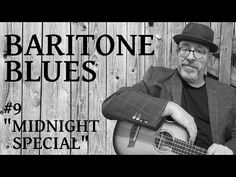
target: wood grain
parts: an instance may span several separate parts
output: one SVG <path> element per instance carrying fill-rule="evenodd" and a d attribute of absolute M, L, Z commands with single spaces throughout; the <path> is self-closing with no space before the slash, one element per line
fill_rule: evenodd
<path fill-rule="evenodd" d="M 126 69 L 127 65 L 126 64 L 126 52 L 123 47 L 121 52 L 125 55 L 121 56 L 122 55 L 116 55 L 118 51 L 118 48 L 115 48 L 115 49 L 111 54 L 107 56 L 107 96 L 109 96 L 119 89 L 120 88 L 127 85 L 126 76 Z M 116 39 L 117 34 L 125 36 L 127 35 L 127 23 L 122 22 L 112 23 L 108 22 L 110 23 L 107 23 L 107 33 L 114 39 Z M 107 120 L 107 148 L 106 153 L 109 154 L 115 154 L 114 148 L 113 147 L 113 143 L 112 138 L 113 140 L 113 132 L 115 125 L 116 121 L 114 120 Z M 111 49 L 110 48 L 110 44 L 111 43 L 107 42 L 107 50 Z M 116 46 L 118 45 L 118 41 L 114 40 Z"/>
<path fill-rule="evenodd" d="M 71 57 L 71 61 L 75 61 L 79 62 L 77 69 L 77 72 L 72 75 L 76 78 L 80 76 L 80 81 L 78 82 L 71 82 L 71 119 L 74 121 L 88 121 L 89 112 L 88 104 L 89 106 L 89 100 L 88 96 L 89 92 L 88 87 L 88 82 L 84 82 L 81 80 L 83 75 L 87 78 L 88 78 L 88 74 L 84 69 L 83 71 L 82 64 L 89 59 L 87 55 L 82 55 L 83 47 L 84 49 L 82 38 L 78 38 L 76 41 L 74 38 L 74 44 L 73 48 L 76 54 Z M 72 149 L 71 152 L 72 155 L 83 154 L 88 154 L 89 149 L 88 148 L 88 142 L 86 141 L 82 141 L 82 137 L 84 136 L 84 137 L 88 136 L 88 132 L 85 132 L 83 128 L 81 132 L 72 132 L 71 135 L 72 137 L 76 137 L 78 141 L 77 142 L 76 144 L 81 148 L 79 149 Z M 71 34 L 74 35 L 88 35 L 89 33 L 89 23 L 77 22 L 75 23 L 71 23 Z"/>
<path fill-rule="evenodd" d="M 215 56 L 219 56 L 220 47 L 219 48 L 219 49 L 213 56 L 209 58 L 208 65 L 208 72 L 213 75 L 217 77 L 219 77 L 219 57 L 213 57 Z M 211 24 L 211 28 L 214 32 L 214 38 L 213 42 L 218 46 L 220 46 L 220 41 L 221 35 L 220 37 L 221 33 L 221 24 L 223 23 L 217 22 L 212 22 Z"/>
<path fill-rule="evenodd" d="M 5 62 L 7 57 L 5 53 L 6 53 L 6 41 L 5 36 L 7 33 L 7 27 L 6 29 L 7 23 L 2 23 L 1 21 L 0 26 L 0 59 L 0 109 L 3 109 L 5 104 L 6 104 L 7 99 L 9 92 L 9 84 L 5 82 L 5 81 L 7 74 L 6 75 L 7 71 L 5 66 Z"/>
<path fill-rule="evenodd" d="M 162 66 L 164 67 L 169 65 L 168 57 L 167 52 L 168 51 L 167 44 L 168 44 L 167 39 L 168 39 L 167 34 L 167 23 L 163 22 L 155 22 L 153 26 L 152 27 L 147 24 L 146 29 L 146 34 L 149 35 L 153 35 L 154 37 L 152 42 L 152 46 L 150 47 L 149 51 L 155 51 L 154 55 L 145 57 L 145 69 L 152 65 L 158 66 Z"/>
<path fill-rule="evenodd" d="M 169 65 L 168 67 L 172 68 L 176 68 L 178 65 L 177 54 L 176 52 L 177 46 L 173 39 L 173 36 L 177 34 L 181 34 L 185 26 L 185 23 L 183 22 L 169 22 L 168 25 L 168 44 L 167 49 L 168 47 L 167 51 L 169 52 Z"/>
<path fill-rule="evenodd" d="M 35 48 L 30 50 L 30 55 L 24 55 L 23 57 L 23 61 L 32 61 L 32 65 L 31 72 L 32 79 L 35 79 L 40 78 L 40 81 L 25 81 L 23 82 L 22 113 L 22 120 L 26 122 L 33 120 L 40 120 L 41 98 L 41 81 L 42 77 L 41 72 L 41 64 L 42 56 L 38 55 L 37 56 L 38 52 Z M 40 46 L 42 46 L 42 23 L 23 23 L 23 40 L 23 46 L 25 46 L 23 49 L 23 53 L 26 53 L 31 40 L 32 35 L 37 35 L 38 43 L 39 41 Z M 38 148 L 33 146 L 33 142 L 32 144 L 28 145 L 27 149 L 22 149 L 22 154 L 32 155 L 33 154 L 39 154 L 39 150 Z M 40 133 L 38 132 L 22 132 L 22 137 L 30 138 L 39 137 L 40 139 Z M 23 62 L 23 78 L 25 78 L 26 80 L 28 70 L 25 62 Z M 26 125 L 28 131 L 30 128 L 28 122 Z M 35 45 L 34 42 L 33 45 Z"/>
<path fill-rule="evenodd" d="M 227 84 L 230 84 L 231 74 L 231 63 L 232 49 L 232 45 L 233 27 L 233 23 L 231 22 L 224 22 L 222 23 L 221 32 L 220 52 L 219 73 L 219 80 Z"/>
<path fill-rule="evenodd" d="M 90 52 L 89 60 L 96 62 L 93 66 L 91 63 L 90 67 L 96 72 L 96 78 L 93 82 L 89 82 L 89 120 L 95 120 L 100 122 L 96 123 L 95 124 L 96 132 L 92 132 L 94 128 L 92 122 L 90 123 L 89 132 L 89 149 L 88 153 L 91 154 L 105 154 L 106 152 L 106 120 L 103 116 L 101 112 L 102 106 L 102 102 L 105 100 L 106 96 L 106 80 L 107 70 L 106 72 L 107 63 L 106 56 L 103 56 L 97 52 L 96 46 L 97 40 L 101 35 L 106 34 L 106 23 L 89 23 L 89 33 L 90 35 L 94 35 L 94 40 L 89 39 L 89 54 Z M 106 40 L 101 40 L 100 44 L 101 48 L 102 51 L 106 51 Z"/>
<path fill-rule="evenodd" d="M 70 83 L 64 82 L 65 78 L 65 65 L 63 61 L 70 61 L 70 57 L 64 55 L 60 57 L 53 47 L 53 55 L 45 56 L 42 59 L 42 61 L 50 61 L 49 66 L 49 77 L 53 79 L 56 78 L 57 72 L 58 74 L 57 67 L 55 61 L 62 61 L 61 65 L 60 77 L 57 81 L 53 82 L 46 81 L 43 77 L 42 82 L 42 103 L 41 116 L 41 120 L 45 122 L 48 120 L 53 123 L 57 120 L 62 120 L 65 122 L 70 120 Z M 62 40 L 60 47 L 63 51 L 67 51 L 68 45 L 66 38 L 66 34 L 70 34 L 70 27 L 69 23 L 52 23 L 46 22 L 48 23 L 43 23 L 43 36 L 50 34 L 56 34 L 61 36 Z M 44 131 L 40 134 L 42 139 L 49 137 L 56 137 L 58 138 L 58 149 L 48 149 L 44 148 L 40 150 L 40 154 L 69 154 L 71 150 L 64 146 L 60 149 L 63 138 L 66 138 L 70 144 L 70 133 L 65 130 L 61 132 L 57 131 L 57 132 L 52 131 L 48 132 Z M 52 141 L 47 141 L 46 144 L 47 147 L 54 147 L 55 143 Z M 43 47 L 46 52 L 49 43 L 45 42 L 46 38 L 43 38 L 44 47 Z M 44 65 L 42 69 L 44 69 Z"/>
<path fill-rule="evenodd" d="M 12 121 L 16 121 L 18 125 L 21 125 L 22 119 L 22 112 L 16 115 L 14 111 L 11 111 L 8 115 L 8 113 L 4 114 L 3 119 L 0 120 L 0 154 L 10 154 L 17 155 L 21 153 L 21 149 L 17 147 L 20 147 L 14 143 L 14 138 L 21 138 L 21 131 L 19 131 L 13 132 L 13 126 Z M 3 93 L 6 98 L 6 102 L 12 102 L 12 106 L 16 103 L 22 103 L 22 80 L 21 80 L 17 82 L 3 83 L 4 84 L 9 84 L 9 91 L 7 91 L 7 93 Z M 13 23 L 7 22 L 9 23 L 1 23 L 1 39 L 0 43 L 1 45 L 1 49 L 4 49 L 6 43 L 4 35 L 9 34 L 14 34 L 18 35 L 22 40 L 22 23 Z M 18 61 L 21 65 L 22 66 L 22 54 L 15 56 L 4 56 L 7 58 L 1 58 L 2 60 L 9 61 Z M 4 124 L 4 118 L 11 119 L 11 124 Z M 12 74 L 12 79 L 16 79 L 17 75 L 14 71 Z M 12 47 L 12 53 L 15 53 L 17 49 L 16 47 Z M 18 43 L 22 46 L 22 41 Z M 1 53 L 5 53 L 7 51 L 1 51 Z M 22 73 L 22 67 L 19 69 Z M 12 147 L 15 145 L 16 149 Z M 6 92 L 6 90 L 2 91 Z M 6 67 L 6 65 L 3 66 Z M 3 82 L 3 80 L 0 81 Z"/>
<path fill-rule="evenodd" d="M 136 83 L 141 80 L 144 73 L 144 65 L 145 57 L 141 55 L 139 55 L 141 49 L 140 39 L 139 35 L 143 35 L 144 33 L 144 23 L 130 22 L 128 23 L 127 24 L 127 34 L 126 38 L 129 45 L 130 43 L 131 47 L 133 43 L 131 35 L 136 35 L 134 44 L 135 48 L 135 55 L 130 54 L 130 52 L 127 52 L 126 56 L 127 60 L 127 86 L 130 86 Z"/>

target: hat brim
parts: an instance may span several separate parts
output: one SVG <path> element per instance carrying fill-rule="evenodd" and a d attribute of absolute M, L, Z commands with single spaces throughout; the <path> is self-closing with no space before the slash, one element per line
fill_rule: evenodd
<path fill-rule="evenodd" d="M 183 34 L 179 34 L 181 35 L 177 35 L 173 36 L 173 38 L 176 44 L 178 44 L 182 41 L 187 41 L 196 42 L 206 46 L 209 47 L 210 52 L 213 52 L 214 53 L 218 51 L 218 46 L 210 41 L 200 38 L 199 38 L 195 36 Z"/>

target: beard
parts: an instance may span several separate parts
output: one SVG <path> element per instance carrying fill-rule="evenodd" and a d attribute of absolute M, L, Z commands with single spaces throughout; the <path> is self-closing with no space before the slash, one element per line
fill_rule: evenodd
<path fill-rule="evenodd" d="M 182 70 L 187 73 L 192 74 L 196 73 L 197 75 L 199 72 L 199 71 L 198 67 L 190 65 L 182 65 L 181 67 L 181 71 Z"/>
<path fill-rule="evenodd" d="M 199 68 L 195 66 L 183 64 L 184 65 L 181 65 L 178 69 L 181 76 L 186 82 L 190 83 L 194 83 L 198 81 L 201 77 L 201 73 Z"/>

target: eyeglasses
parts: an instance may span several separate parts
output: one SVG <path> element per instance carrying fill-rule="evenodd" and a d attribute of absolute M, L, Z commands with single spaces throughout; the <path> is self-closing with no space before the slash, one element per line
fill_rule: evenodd
<path fill-rule="evenodd" d="M 206 51 L 199 49 L 195 49 L 193 50 L 189 48 L 185 47 L 181 47 L 178 49 L 180 56 L 181 56 L 185 58 L 189 56 L 190 52 L 193 52 L 193 55 L 195 59 L 200 59 L 204 57 L 207 53 Z"/>

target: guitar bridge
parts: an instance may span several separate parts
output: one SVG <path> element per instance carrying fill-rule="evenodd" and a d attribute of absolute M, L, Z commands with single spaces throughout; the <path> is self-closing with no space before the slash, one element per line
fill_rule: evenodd
<path fill-rule="evenodd" d="M 133 125 L 130 132 L 129 139 L 129 143 L 127 147 L 130 148 L 134 147 L 137 137 L 138 134 L 140 129 L 140 126 L 133 124 Z"/>

